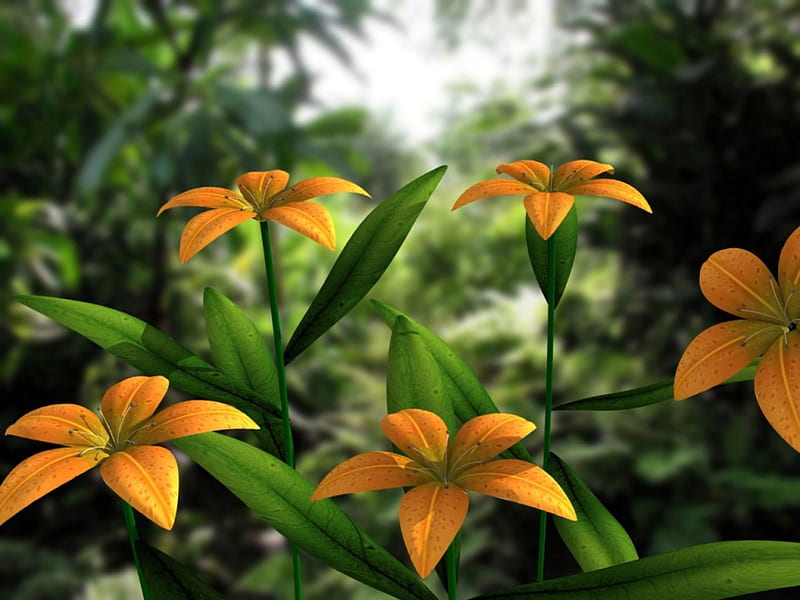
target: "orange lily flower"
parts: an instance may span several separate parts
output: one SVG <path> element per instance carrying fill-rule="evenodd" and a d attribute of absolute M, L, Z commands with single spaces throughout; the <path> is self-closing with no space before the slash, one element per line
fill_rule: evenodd
<path fill-rule="evenodd" d="M 381 424 L 384 433 L 406 456 L 391 452 L 371 452 L 358 455 L 335 467 L 321 482 L 311 497 L 312 501 L 348 493 L 413 486 L 404 496 L 399 509 L 401 532 L 413 565 L 421 577 L 429 575 L 461 528 L 468 509 L 468 490 L 478 492 L 550 512 L 576 521 L 576 514 L 569 500 L 556 482 L 541 468 L 528 462 L 514 459 L 490 460 L 535 430 L 534 424 L 518 416 L 498 413 L 475 417 L 462 425 L 451 445 L 445 424 L 435 413 L 418 409 L 407 409 L 385 416 Z"/>
<path fill-rule="evenodd" d="M 797 327 L 800 317 L 800 296 L 797 292 L 800 281 L 800 227 L 788 237 L 780 255 L 777 281 L 763 262 L 753 254 L 743 249 L 731 248 L 714 252 L 702 266 L 699 279 L 701 291 L 714 306 L 740 318 L 712 326 L 695 337 L 683 353 L 675 374 L 674 394 L 675 400 L 682 400 L 716 386 L 748 365 L 758 357 L 763 355 L 756 369 L 754 383 L 757 400 L 761 411 L 780 436 L 796 450 L 800 452 L 800 338 Z"/>
<path fill-rule="evenodd" d="M 554 173 L 543 163 L 531 160 L 520 160 L 498 166 L 496 171 L 511 176 L 513 180 L 499 178 L 487 180 L 473 185 L 460 195 L 451 210 L 453 210 L 480 199 L 504 195 L 524 195 L 523 204 L 531 222 L 541 237 L 546 240 L 554 233 L 574 204 L 574 195 L 601 196 L 620 200 L 652 213 L 652 210 L 642 194 L 630 185 L 620 181 L 606 178 L 594 179 L 598 175 L 605 173 L 614 174 L 614 166 L 589 160 L 576 160 L 565 163 L 558 167 Z"/>
<path fill-rule="evenodd" d="M 98 465 L 103 480 L 116 494 L 149 519 L 166 529 L 172 529 L 176 515 L 179 483 L 177 462 L 170 451 L 154 444 L 185 436 L 223 429 L 258 429 L 258 425 L 242 412 L 226 404 L 203 400 L 193 400 L 177 403 L 153 415 L 167 390 L 169 383 L 165 377 L 129 377 L 109 388 L 103 397 L 99 416 L 83 406 L 72 404 L 57 404 L 43 407 L 27 413 L 6 430 L 6 434 L 57 444 L 65 447 L 40 452 L 23 461 L 10 472 L 0 486 L 0 524 L 49 492 Z"/>
<path fill-rule="evenodd" d="M 287 189 L 289 174 L 281 169 L 258 172 L 248 172 L 238 178 L 237 183 L 240 193 L 229 189 L 216 187 L 201 187 L 186 191 L 174 197 L 161 207 L 157 216 L 166 210 L 181 206 L 212 208 L 190 219 L 183 232 L 180 243 L 180 261 L 184 263 L 207 245 L 232 228 L 250 219 L 260 221 L 273 220 L 300 233 L 331 250 L 335 248 L 335 233 L 332 220 L 326 208 L 307 199 L 340 192 L 351 192 L 369 196 L 367 192 L 354 183 L 335 177 L 317 177 L 299 181 Z"/>

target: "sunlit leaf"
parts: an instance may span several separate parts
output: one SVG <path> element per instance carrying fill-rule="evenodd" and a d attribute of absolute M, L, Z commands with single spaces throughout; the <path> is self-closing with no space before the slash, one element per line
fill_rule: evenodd
<path fill-rule="evenodd" d="M 761 541 L 733 541 L 697 545 L 586 573 L 523 585 L 478 596 L 471 600 L 613 600 L 645 599 L 650 600 L 719 600 L 769 590 L 800 586 L 800 543 Z"/>
<path fill-rule="evenodd" d="M 444 174 L 446 167 L 442 166 L 423 175 L 405 186 L 383 201 L 367 215 L 348 241 L 319 291 L 290 339 L 285 352 L 285 361 L 289 363 L 352 309 L 375 284 L 392 261 L 416 220 Z"/>
<path fill-rule="evenodd" d="M 330 500 L 309 501 L 315 487 L 297 472 L 273 456 L 239 440 L 212 433 L 175 440 L 175 445 L 188 454 L 271 526 L 300 548 L 341 572 L 376 589 L 402 600 L 435 600 L 435 596 L 419 579 L 364 532 Z"/>
<path fill-rule="evenodd" d="M 571 553 L 584 572 L 599 569 L 637 559 L 638 555 L 630 537 L 621 525 L 605 507 L 571 467 L 554 454 L 550 454 L 548 471 L 564 490 L 577 514 L 577 521 L 556 517 L 554 521 L 558 531 Z"/>

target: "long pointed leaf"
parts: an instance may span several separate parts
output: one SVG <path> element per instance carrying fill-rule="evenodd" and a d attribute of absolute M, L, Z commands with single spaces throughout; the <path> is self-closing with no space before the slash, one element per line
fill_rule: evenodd
<path fill-rule="evenodd" d="M 620 524 L 579 477 L 573 469 L 557 456 L 551 452 L 547 470 L 559 484 L 569 498 L 578 516 L 577 522 L 559 517 L 554 517 L 556 528 L 573 556 L 584 572 L 596 570 L 637 559 L 638 555 L 631 538 Z"/>
<path fill-rule="evenodd" d="M 153 598 L 168 598 L 172 600 L 222 600 L 223 596 L 203 581 L 191 570 L 168 555 L 140 541 L 136 541 L 136 548 L 145 580 Z"/>
<path fill-rule="evenodd" d="M 646 406 L 673 399 L 673 380 L 669 379 L 650 385 L 614 393 L 600 395 L 565 403 L 555 407 L 554 410 L 592 410 L 603 411 L 624 410 Z M 720 385 L 753 380 L 755 373 L 756 365 L 751 365 L 725 381 Z"/>
<path fill-rule="evenodd" d="M 398 316 L 394 322 L 387 363 L 387 412 L 392 413 L 411 408 L 428 410 L 438 415 L 445 423 L 451 435 L 455 435 L 458 427 L 451 399 L 452 395 L 446 386 L 440 369 L 421 337 L 406 317 Z"/>
<path fill-rule="evenodd" d="M 379 279 L 398 251 L 414 223 L 443 176 L 447 166 L 441 166 L 421 176 L 399 190 L 375 207 L 358 227 L 343 249 L 322 286 L 292 336 L 285 350 L 285 360 L 288 364 L 343 317 L 360 301 Z"/>
<path fill-rule="evenodd" d="M 463 423 L 479 415 L 500 412 L 498 408 L 491 399 L 478 379 L 461 357 L 445 342 L 427 328 L 412 319 L 407 315 L 388 305 L 372 299 L 371 302 L 386 323 L 393 328 L 397 318 L 402 316 L 406 321 L 405 326 L 408 331 L 416 333 L 438 365 L 443 383 L 458 420 Z M 530 461 L 532 457 L 522 444 L 517 443 L 507 451 L 509 457 Z"/>
<path fill-rule="evenodd" d="M 478 596 L 471 600 L 606 600 L 628 600 L 635 599 L 658 600 L 719 600 L 769 590 L 800 586 L 800 543 L 761 541 L 733 541 L 698 545 L 625 563 L 604 569 L 512 588 Z"/>
<path fill-rule="evenodd" d="M 259 396 L 269 401 L 279 410 L 279 392 L 276 367 L 273 359 L 259 331 L 250 319 L 228 298 L 212 288 L 207 288 L 204 292 L 204 307 L 207 333 L 211 351 L 216 367 L 242 385 L 259 393 Z"/>
<path fill-rule="evenodd" d="M 555 245 L 556 251 L 556 260 L 555 305 L 557 306 L 565 288 L 572 269 L 577 249 L 578 227 L 577 211 L 574 204 L 562 222 L 550 238 Z M 526 216 L 525 220 L 526 240 L 530 262 L 543 295 L 547 298 L 548 282 L 548 268 L 547 249 L 548 241 L 542 238 L 531 223 L 530 219 Z"/>
<path fill-rule="evenodd" d="M 212 433 L 178 439 L 174 444 L 185 452 L 262 518 L 290 541 L 346 575 L 402 600 L 435 600 L 435 596 L 419 579 L 364 532 L 331 500 L 309 501 L 315 486 L 297 472 L 269 454 L 239 440 Z"/>
<path fill-rule="evenodd" d="M 16 296 L 18 301 L 82 335 L 114 355 L 124 360 L 147 375 L 164 375 L 176 387 L 198 398 L 225 402 L 243 411 L 256 421 L 262 429 L 256 432 L 265 448 L 277 456 L 283 457 L 283 448 L 280 412 L 272 403 L 254 390 L 244 387 L 160 331 L 141 320 L 123 312 L 86 302 L 43 296 Z"/>

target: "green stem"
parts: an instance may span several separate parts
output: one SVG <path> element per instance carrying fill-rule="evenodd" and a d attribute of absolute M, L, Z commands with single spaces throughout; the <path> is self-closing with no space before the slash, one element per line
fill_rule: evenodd
<path fill-rule="evenodd" d="M 547 470 L 549 460 L 551 431 L 551 420 L 553 400 L 553 369 L 555 313 L 556 275 L 556 246 L 552 235 L 547 241 L 547 256 L 548 260 L 547 275 L 547 339 L 545 385 L 545 417 L 542 467 Z M 547 512 L 541 511 L 540 518 L 537 563 L 537 581 L 542 581 L 544 576 L 545 544 L 546 540 Z"/>
<path fill-rule="evenodd" d="M 273 263 L 268 222 L 264 221 L 260 224 L 270 304 L 276 367 L 280 394 L 280 402 L 282 417 L 285 456 L 286 462 L 290 467 L 295 468 L 294 450 L 288 402 L 288 397 L 285 374 L 285 365 L 280 320 L 276 280 Z M 302 600 L 302 584 L 299 551 L 295 545 L 290 543 L 290 548 L 292 560 L 295 600 Z"/>
<path fill-rule="evenodd" d="M 141 589 L 144 600 L 151 600 L 152 596 L 150 594 L 149 589 L 145 581 L 139 558 L 138 552 L 136 546 L 136 542 L 140 539 L 135 520 L 135 516 L 132 508 L 126 501 L 121 501 L 124 519 L 130 542 L 134 561 L 138 575 Z"/>
<path fill-rule="evenodd" d="M 457 577 L 458 564 L 457 537 L 448 548 L 446 554 L 447 580 L 448 600 L 457 600 L 457 587 L 458 575 Z"/>

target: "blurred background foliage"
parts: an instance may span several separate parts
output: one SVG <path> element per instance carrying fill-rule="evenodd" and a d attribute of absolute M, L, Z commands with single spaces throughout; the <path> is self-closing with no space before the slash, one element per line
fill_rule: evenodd
<path fill-rule="evenodd" d="M 540 421 L 543 392 L 544 308 L 523 247 L 523 210 L 512 200 L 478 203 L 451 216 L 449 207 L 460 192 L 509 160 L 532 158 L 555 164 L 578 157 L 606 161 L 647 196 L 656 213 L 652 217 L 607 200 L 579 198 L 581 240 L 572 281 L 559 308 L 556 389 L 558 403 L 670 378 L 683 348 L 698 331 L 721 319 L 696 288 L 698 267 L 711 252 L 730 245 L 751 249 L 774 269 L 783 241 L 800 222 L 800 9 L 795 0 L 638 0 L 558 0 L 548 54 L 529 58 L 548 68 L 520 72 L 514 84 L 480 91 L 468 81 L 449 90 L 431 142 L 415 148 L 366 106 L 326 107 L 315 94 L 315 75 L 300 47 L 311 38 L 346 71 L 356 68 L 345 39 L 366 38 L 376 22 L 393 20 L 392 3 L 366 0 L 148 0 L 98 1 L 87 25 L 74 22 L 75 3 L 40 0 L 0 5 L 0 126 L 0 375 L 3 387 L 2 428 L 30 409 L 57 401 L 96 405 L 106 387 L 135 372 L 98 348 L 15 303 L 13 293 L 67 296 L 120 309 L 155 325 L 204 357 L 209 355 L 201 318 L 202 289 L 210 285 L 237 301 L 268 336 L 270 329 L 256 225 L 237 228 L 183 266 L 177 263 L 177 243 L 188 212 L 153 215 L 172 194 L 201 185 L 229 186 L 243 171 L 283 168 L 296 178 L 332 174 L 358 181 L 376 198 L 328 198 L 341 245 L 374 203 L 427 169 L 446 162 L 451 168 L 389 271 L 370 295 L 407 312 L 449 342 L 475 370 L 500 408 Z M 556 414 L 553 443 L 627 528 L 642 555 L 719 539 L 797 539 L 800 491 L 796 457 L 760 416 L 750 384 L 735 384 L 678 405 L 670 403 L 617 414 Z M 17 600 L 132 598 L 138 594 L 119 506 L 94 473 L 50 494 L 5 524 L 0 535 L 0 592 Z M 385 445 L 377 424 L 385 411 L 385 363 L 390 332 L 365 302 L 288 368 L 300 471 L 314 481 L 346 456 Z M 284 542 L 199 469 L 183 460 L 181 504 L 174 532 L 142 524 L 145 538 L 192 567 L 230 599 L 287 598 L 290 567 Z M 475 497 L 465 533 L 461 590 L 465 594 L 531 580 L 538 516 L 521 507 Z M 284 321 L 291 332 L 336 256 L 285 230 L 277 231 Z M 513 22 L 526 2 L 437 1 L 435 20 L 442 47 L 455 49 L 487 23 Z M 371 534 L 405 561 L 395 517 L 400 495 L 389 492 L 345 497 L 338 502 Z M 376 593 L 305 559 L 308 598 L 375 598 Z M 2 473 L 37 449 L 29 441 L 6 438 L 0 458 Z M 554 576 L 578 569 L 552 532 L 547 574 Z M 775 592 L 758 597 L 791 598 L 794 592 Z M 535 433 L 529 448 L 540 451 Z"/>

